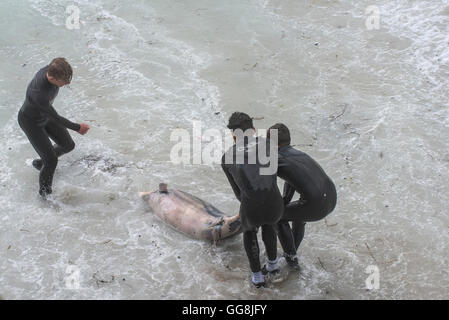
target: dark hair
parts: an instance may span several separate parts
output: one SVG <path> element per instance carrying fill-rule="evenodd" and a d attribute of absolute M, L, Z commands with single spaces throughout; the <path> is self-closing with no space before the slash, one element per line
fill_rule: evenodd
<path fill-rule="evenodd" d="M 48 75 L 56 79 L 57 80 L 63 80 L 67 82 L 70 82 L 72 78 L 73 72 L 72 68 L 65 58 L 56 58 L 51 61 L 51 62 L 49 66 L 48 73 Z"/>
<path fill-rule="evenodd" d="M 279 130 L 278 131 L 278 146 L 281 147 L 281 146 L 290 145 L 291 139 L 289 130 L 287 126 L 281 123 L 276 123 L 275 125 L 271 126 L 268 130 L 267 135 L 267 139 L 270 139 L 270 130 L 275 129 Z"/>
<path fill-rule="evenodd" d="M 253 123 L 252 119 L 248 114 L 240 112 L 234 112 L 229 119 L 227 127 L 232 130 L 240 129 L 244 132 L 249 129 L 254 129 Z"/>

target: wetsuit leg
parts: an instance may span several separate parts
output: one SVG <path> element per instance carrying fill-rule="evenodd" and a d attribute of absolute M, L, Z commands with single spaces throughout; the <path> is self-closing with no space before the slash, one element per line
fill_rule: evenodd
<path fill-rule="evenodd" d="M 257 237 L 257 232 L 255 229 L 253 230 L 244 231 L 243 236 L 244 247 L 249 261 L 251 271 L 254 272 L 252 273 L 261 271 L 261 268 L 259 256 L 259 247 Z"/>
<path fill-rule="evenodd" d="M 295 249 L 295 245 L 294 236 L 288 220 L 283 220 L 283 219 L 278 222 L 277 227 L 277 231 L 280 243 L 284 252 L 290 255 L 295 255 L 297 250 Z"/>
<path fill-rule="evenodd" d="M 278 235 L 284 252 L 288 254 L 296 254 L 299 246 L 304 237 L 305 223 L 320 220 L 328 214 L 327 210 L 323 210 L 322 208 L 318 208 L 308 203 L 300 200 L 289 203 L 285 208 L 282 219 L 278 224 Z M 290 228 L 289 221 L 292 221 L 292 228 Z"/>
<path fill-rule="evenodd" d="M 280 241 L 285 253 L 289 255 L 296 252 L 304 236 L 306 222 L 318 221 L 324 218 L 333 211 L 336 205 L 337 197 L 336 189 L 334 183 L 329 179 L 327 179 L 320 188 L 320 192 L 316 192 L 315 196 L 310 194 L 305 200 L 302 194 L 300 200 L 289 203 L 285 205 L 281 221 L 278 224 L 278 234 Z M 284 186 L 284 201 L 290 201 L 295 190 L 292 185 L 285 183 Z M 288 221 L 292 221 L 292 228 L 291 230 Z"/>
<path fill-rule="evenodd" d="M 329 199 L 328 203 L 327 201 L 327 206 L 325 210 L 327 213 L 328 214 L 332 212 L 335 208 L 337 203 L 337 194 L 335 186 L 333 182 L 330 182 L 327 188 L 327 190 L 326 194 L 328 195 Z"/>
<path fill-rule="evenodd" d="M 295 248 L 295 252 L 298 250 L 299 246 L 303 239 L 304 238 L 305 228 L 306 223 L 301 221 L 293 221 L 292 224 L 292 232 L 294 240 Z"/>
<path fill-rule="evenodd" d="M 250 264 L 252 273 L 261 271 L 259 255 L 259 247 L 257 239 L 257 229 L 260 225 L 262 228 L 262 238 L 264 242 L 267 254 L 270 260 L 275 260 L 277 253 L 277 236 L 274 227 L 281 217 L 283 209 L 283 203 L 278 189 L 277 192 L 270 196 L 270 194 L 260 196 L 257 200 L 247 201 L 241 201 L 240 213 L 244 235 L 244 245 Z"/>
<path fill-rule="evenodd" d="M 69 133 L 67 129 L 51 121 L 44 127 L 50 137 L 56 144 L 54 148 L 55 152 L 58 157 L 66 153 L 70 152 L 75 148 L 75 144 Z"/>
<path fill-rule="evenodd" d="M 60 126 L 51 121 L 45 126 L 45 130 L 49 136 L 56 144 L 54 148 L 56 156 L 59 157 L 62 155 L 71 151 L 75 148 L 75 144 L 68 131 L 66 128 Z M 37 159 L 33 161 L 33 165 L 36 169 L 41 170 L 43 163 L 41 159 Z"/>
<path fill-rule="evenodd" d="M 273 261 L 276 259 L 277 255 L 277 237 L 274 226 L 272 225 L 262 225 L 262 239 L 264 243 L 268 258 L 268 260 Z"/>
<path fill-rule="evenodd" d="M 321 204 L 315 205 L 314 203 L 304 202 L 300 200 L 289 203 L 285 206 L 284 213 L 282 217 L 283 220 L 294 221 L 296 220 L 299 221 L 311 222 L 318 221 L 326 217 L 330 212 L 327 208 L 324 208 Z"/>
<path fill-rule="evenodd" d="M 40 172 L 39 181 L 40 188 L 38 192 L 42 195 L 48 194 L 52 192 L 51 188 L 54 174 L 58 160 L 54 149 L 47 133 L 43 127 L 38 126 L 20 112 L 19 113 L 18 121 L 20 126 L 25 133 L 33 147 L 43 161 L 43 166 Z"/>

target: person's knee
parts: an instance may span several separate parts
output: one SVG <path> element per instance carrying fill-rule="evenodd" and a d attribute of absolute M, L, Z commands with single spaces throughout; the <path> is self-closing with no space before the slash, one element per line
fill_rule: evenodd
<path fill-rule="evenodd" d="M 75 149 L 75 144 L 73 140 L 71 141 L 65 145 L 63 146 L 62 147 L 65 153 L 68 153 Z"/>
<path fill-rule="evenodd" d="M 332 211 L 333 210 L 329 210 L 326 208 L 320 208 L 320 209 L 315 211 L 314 219 L 311 221 L 318 221 L 322 220 L 328 216 Z"/>
<path fill-rule="evenodd" d="M 42 158 L 43 164 L 44 167 L 49 168 L 56 168 L 58 161 L 58 159 L 56 155 L 54 154 L 50 155 L 49 155 Z"/>

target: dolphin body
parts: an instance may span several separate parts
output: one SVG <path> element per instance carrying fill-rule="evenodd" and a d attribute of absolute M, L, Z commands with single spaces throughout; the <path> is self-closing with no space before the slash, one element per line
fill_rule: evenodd
<path fill-rule="evenodd" d="M 219 210 L 210 204 L 188 193 L 179 190 L 171 189 L 167 189 L 167 184 L 160 184 L 159 190 L 152 192 L 139 192 L 139 196 L 148 203 L 153 212 L 165 222 L 175 229 L 194 239 L 207 240 L 215 242 L 238 234 L 242 231 L 240 218 L 239 214 L 229 217 Z"/>

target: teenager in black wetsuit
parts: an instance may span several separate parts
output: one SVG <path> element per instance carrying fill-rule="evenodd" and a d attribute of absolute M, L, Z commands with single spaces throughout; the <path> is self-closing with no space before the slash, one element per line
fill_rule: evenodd
<path fill-rule="evenodd" d="M 282 196 L 277 186 L 276 169 L 273 174 L 263 175 L 260 170 L 267 165 L 261 165 L 257 153 L 262 143 L 267 143 L 267 140 L 254 137 L 254 129 L 252 120 L 247 114 L 236 112 L 230 116 L 228 128 L 232 130 L 235 143 L 224 155 L 222 159 L 222 167 L 240 204 L 240 215 L 242 224 L 244 247 L 248 257 L 252 274 L 252 282 L 257 288 L 262 286 L 266 283 L 260 264 L 257 234 L 258 228 L 262 227 L 262 237 L 269 261 L 265 267 L 270 272 L 278 270 L 277 257 L 277 238 L 275 230 L 275 225 L 281 217 L 283 208 Z M 250 130 L 251 134 L 243 138 L 245 130 Z M 243 161 L 239 161 L 239 154 L 243 153 Z M 256 159 L 251 162 L 247 159 Z"/>
<path fill-rule="evenodd" d="M 270 138 L 270 130 L 277 129 L 279 150 L 278 159 L 278 177 L 282 178 L 285 182 L 284 187 L 284 202 L 285 206 L 282 218 L 278 223 L 278 234 L 280 242 L 284 251 L 284 257 L 291 266 L 297 267 L 297 260 L 296 253 L 301 242 L 303 240 L 306 222 L 318 221 L 326 217 L 329 213 L 333 211 L 336 205 L 337 195 L 335 187 L 332 181 L 318 163 L 306 154 L 290 146 L 290 134 L 288 129 L 284 124 L 278 123 L 269 128 L 266 138 Z M 298 201 L 290 202 L 296 190 L 301 195 Z M 290 228 L 289 221 L 292 221 L 292 228 Z"/>
<path fill-rule="evenodd" d="M 44 197 L 52 192 L 52 183 L 53 177 L 58 161 L 58 157 L 73 150 L 75 145 L 67 129 L 67 128 L 84 135 L 90 127 L 86 124 L 77 124 L 70 121 L 59 115 L 52 106 L 53 102 L 59 91 L 59 88 L 70 83 L 72 78 L 72 69 L 68 62 L 63 58 L 56 58 L 48 65 L 38 71 L 28 86 L 26 93 L 26 99 L 19 112 L 18 117 L 18 122 L 20 126 L 25 133 L 40 158 L 33 161 L 33 166 L 40 171 L 39 184 L 39 194 Z M 56 144 L 54 147 L 49 139 L 52 139 Z"/>

